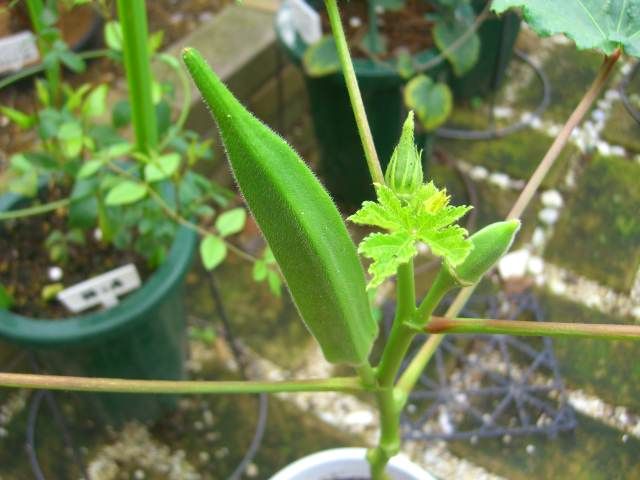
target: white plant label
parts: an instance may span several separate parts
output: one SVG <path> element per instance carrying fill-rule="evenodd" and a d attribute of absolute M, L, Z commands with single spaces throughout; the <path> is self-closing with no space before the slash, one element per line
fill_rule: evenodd
<path fill-rule="evenodd" d="M 90 308 L 101 305 L 105 308 L 109 308 L 118 304 L 118 297 L 127 293 L 140 287 L 141 283 L 140 277 L 134 264 L 128 264 L 72 286 L 58 293 L 57 297 L 72 313 L 81 312 Z"/>
<path fill-rule="evenodd" d="M 39 52 L 37 46 L 36 39 L 32 32 L 28 31 L 23 31 L 16 34 L 0 38 L 0 73 L 7 73 L 17 71 L 27 65 L 33 64 L 39 60 Z"/>
<path fill-rule="evenodd" d="M 291 10 L 292 22 L 295 29 L 304 41 L 309 45 L 313 44 L 320 40 L 322 36 L 321 21 L 319 14 L 303 0 L 287 0 L 287 4 Z"/>

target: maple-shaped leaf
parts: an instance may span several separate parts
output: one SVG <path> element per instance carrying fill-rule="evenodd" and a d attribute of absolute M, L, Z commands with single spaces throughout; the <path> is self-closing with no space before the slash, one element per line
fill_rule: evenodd
<path fill-rule="evenodd" d="M 348 219 L 354 223 L 375 226 L 388 231 L 390 233 L 375 233 L 366 237 L 359 246 L 359 253 L 373 260 L 368 272 L 373 276 L 367 288 L 373 288 L 381 284 L 385 279 L 394 275 L 400 265 L 407 262 L 417 254 L 417 244 L 423 242 L 431 249 L 432 253 L 443 258 L 453 268 L 464 260 L 473 247 L 467 236 L 467 231 L 455 223 L 472 208 L 469 206 L 449 206 L 450 199 L 445 190 L 440 190 L 430 182 L 420 186 L 409 198 L 401 197 L 388 186 L 375 184 L 377 202 L 368 201 L 364 202 L 362 208 Z"/>
<path fill-rule="evenodd" d="M 627 54 L 636 57 L 640 56 L 640 1 L 636 0 L 493 0 L 492 9 L 498 14 L 512 7 L 520 7 L 527 22 L 541 37 L 556 34 L 563 34 L 573 40 L 579 49 L 597 48 L 609 56 L 619 46 Z"/>

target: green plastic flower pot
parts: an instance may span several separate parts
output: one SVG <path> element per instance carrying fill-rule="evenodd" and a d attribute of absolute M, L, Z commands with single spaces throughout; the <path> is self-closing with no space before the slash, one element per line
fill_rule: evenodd
<path fill-rule="evenodd" d="M 314 128 L 320 151 L 320 169 L 326 186 L 336 200 L 345 205 L 355 207 L 359 206 L 363 200 L 375 198 L 371 181 L 342 73 L 338 72 L 321 77 L 311 77 L 304 74 Z M 401 88 L 405 82 L 391 66 L 374 62 L 368 59 L 355 58 L 353 62 L 377 151 L 384 170 L 399 139 L 402 125 L 406 117 Z M 276 29 L 278 40 L 294 64 L 301 67 L 303 54 L 308 46 L 293 29 L 285 3 L 278 13 L 276 21 Z M 416 62 L 423 63 L 438 55 L 434 48 L 416 55 Z M 438 73 L 430 70 L 429 74 Z"/>
<path fill-rule="evenodd" d="M 503 82 L 507 68 L 512 57 L 515 44 L 520 28 L 521 20 L 518 14 L 513 12 L 509 12 L 499 17 L 493 16 L 484 21 L 478 30 L 481 47 L 478 62 L 470 71 L 461 77 L 450 76 L 450 84 L 456 99 L 466 99 L 485 96 L 497 90 Z M 477 13 L 484 9 L 486 1 L 482 0 L 474 2 L 474 7 Z"/>
<path fill-rule="evenodd" d="M 122 299 L 119 304 L 106 310 L 60 319 L 33 319 L 0 309 L 0 339 L 28 348 L 36 354 L 40 364 L 48 373 L 94 377 L 179 380 L 185 377 L 186 337 L 186 315 L 183 297 L 184 281 L 195 249 L 197 237 L 191 230 L 180 228 L 165 262 L 147 279 L 143 286 Z M 127 420 L 152 421 L 176 405 L 177 397 L 170 395 L 106 394 L 81 394 L 91 401 L 98 419 L 117 424 Z M 5 211 L 15 206 L 20 199 L 12 195 L 0 196 L 0 211 Z"/>

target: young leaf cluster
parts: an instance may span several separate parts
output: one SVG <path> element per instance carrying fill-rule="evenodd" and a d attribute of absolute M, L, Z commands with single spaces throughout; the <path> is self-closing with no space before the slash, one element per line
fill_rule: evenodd
<path fill-rule="evenodd" d="M 368 258 L 373 259 L 368 271 L 372 277 L 367 288 L 374 288 L 396 273 L 399 266 L 407 262 L 417 255 L 419 242 L 426 244 L 434 255 L 441 257 L 450 265 L 454 267 L 464 261 L 473 247 L 467 237 L 467 230 L 455 223 L 471 209 L 467 206 L 453 206 L 448 203 L 450 199 L 445 190 L 440 190 L 432 183 L 422 184 L 407 201 L 386 185 L 375 184 L 377 202 L 365 201 L 361 209 L 348 219 L 354 223 L 373 226 L 386 230 L 385 233 L 378 232 L 369 234 L 359 245 L 358 252 Z"/>

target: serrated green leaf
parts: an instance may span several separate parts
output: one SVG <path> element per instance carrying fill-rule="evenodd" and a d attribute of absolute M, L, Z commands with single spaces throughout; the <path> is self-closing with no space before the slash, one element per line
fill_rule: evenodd
<path fill-rule="evenodd" d="M 640 3 L 635 0 L 494 0 L 492 10 L 499 14 L 512 7 L 520 7 L 527 22 L 541 37 L 556 34 L 563 34 L 575 42 L 578 49 L 597 49 L 606 54 L 611 54 L 619 46 L 630 56 L 640 57 Z"/>
<path fill-rule="evenodd" d="M 94 159 L 84 163 L 78 172 L 78 178 L 82 179 L 87 178 L 93 175 L 100 169 L 103 164 L 101 160 Z"/>
<path fill-rule="evenodd" d="M 471 34 L 464 42 L 458 43 L 461 36 L 466 34 L 474 20 L 473 11 L 471 5 L 465 5 L 464 8 L 457 8 L 468 14 L 464 15 L 457 14 L 450 19 L 444 20 L 436 23 L 434 30 L 434 40 L 438 48 L 447 59 L 451 65 L 456 76 L 461 76 L 468 72 L 477 63 L 480 51 L 480 41 L 479 36 L 475 33 Z"/>
<path fill-rule="evenodd" d="M 443 83 L 434 83 L 430 78 L 425 75 L 419 75 L 408 82 L 405 88 L 404 95 L 405 102 L 409 108 L 416 112 L 421 123 L 424 128 L 429 131 L 434 130 L 445 122 L 451 112 L 453 103 L 451 91 L 447 85 Z"/>
<path fill-rule="evenodd" d="M 372 277 L 366 288 L 368 289 L 375 288 L 381 284 L 385 279 L 394 275 L 400 265 L 409 261 L 417 254 L 417 251 L 414 238 L 405 232 L 402 231 L 391 234 L 381 233 L 374 233 L 367 236 L 359 245 L 358 252 L 364 256 L 373 260 L 368 270 Z"/>
<path fill-rule="evenodd" d="M 208 270 L 212 270 L 222 262 L 226 256 L 227 252 L 227 248 L 224 242 L 221 238 L 211 235 L 206 235 L 200 243 L 200 254 L 204 267 Z"/>
<path fill-rule="evenodd" d="M 176 153 L 169 153 L 156 158 L 153 162 L 146 164 L 144 172 L 146 181 L 151 182 L 149 183 L 160 181 L 170 177 L 179 169 L 181 157 Z"/>
<path fill-rule="evenodd" d="M 417 244 L 424 241 L 434 254 L 443 258 L 453 267 L 464 261 L 473 247 L 467 236 L 467 231 L 454 223 L 469 211 L 471 207 L 449 205 L 449 197 L 444 190 L 440 190 L 431 183 L 422 185 L 406 200 L 386 185 L 375 184 L 378 202 L 364 202 L 363 207 L 348 219 L 354 222 L 381 227 L 391 232 L 387 234 L 375 233 L 365 238 L 359 246 L 360 253 L 374 260 L 369 269 L 372 278 L 367 288 L 373 288 L 389 277 L 395 274 L 399 265 L 406 262 L 417 254 Z"/>
<path fill-rule="evenodd" d="M 244 208 L 239 207 L 225 212 L 219 215 L 216 221 L 215 226 L 219 234 L 224 237 L 240 232 L 244 227 L 246 220 L 246 212 Z"/>
<path fill-rule="evenodd" d="M 332 36 L 323 36 L 320 40 L 309 47 L 305 52 L 303 58 L 303 65 L 307 74 L 313 77 L 319 77 L 331 74 L 340 71 L 340 65 L 336 45 Z"/>
<path fill-rule="evenodd" d="M 125 180 L 118 183 L 109 191 L 105 199 L 106 206 L 114 206 L 134 203 L 142 199 L 146 196 L 147 192 L 146 185 L 129 180 Z"/>
<path fill-rule="evenodd" d="M 83 116 L 90 118 L 102 116 L 106 110 L 106 103 L 108 91 L 109 90 L 108 85 L 102 84 L 92 90 L 85 100 L 82 107 Z"/>

